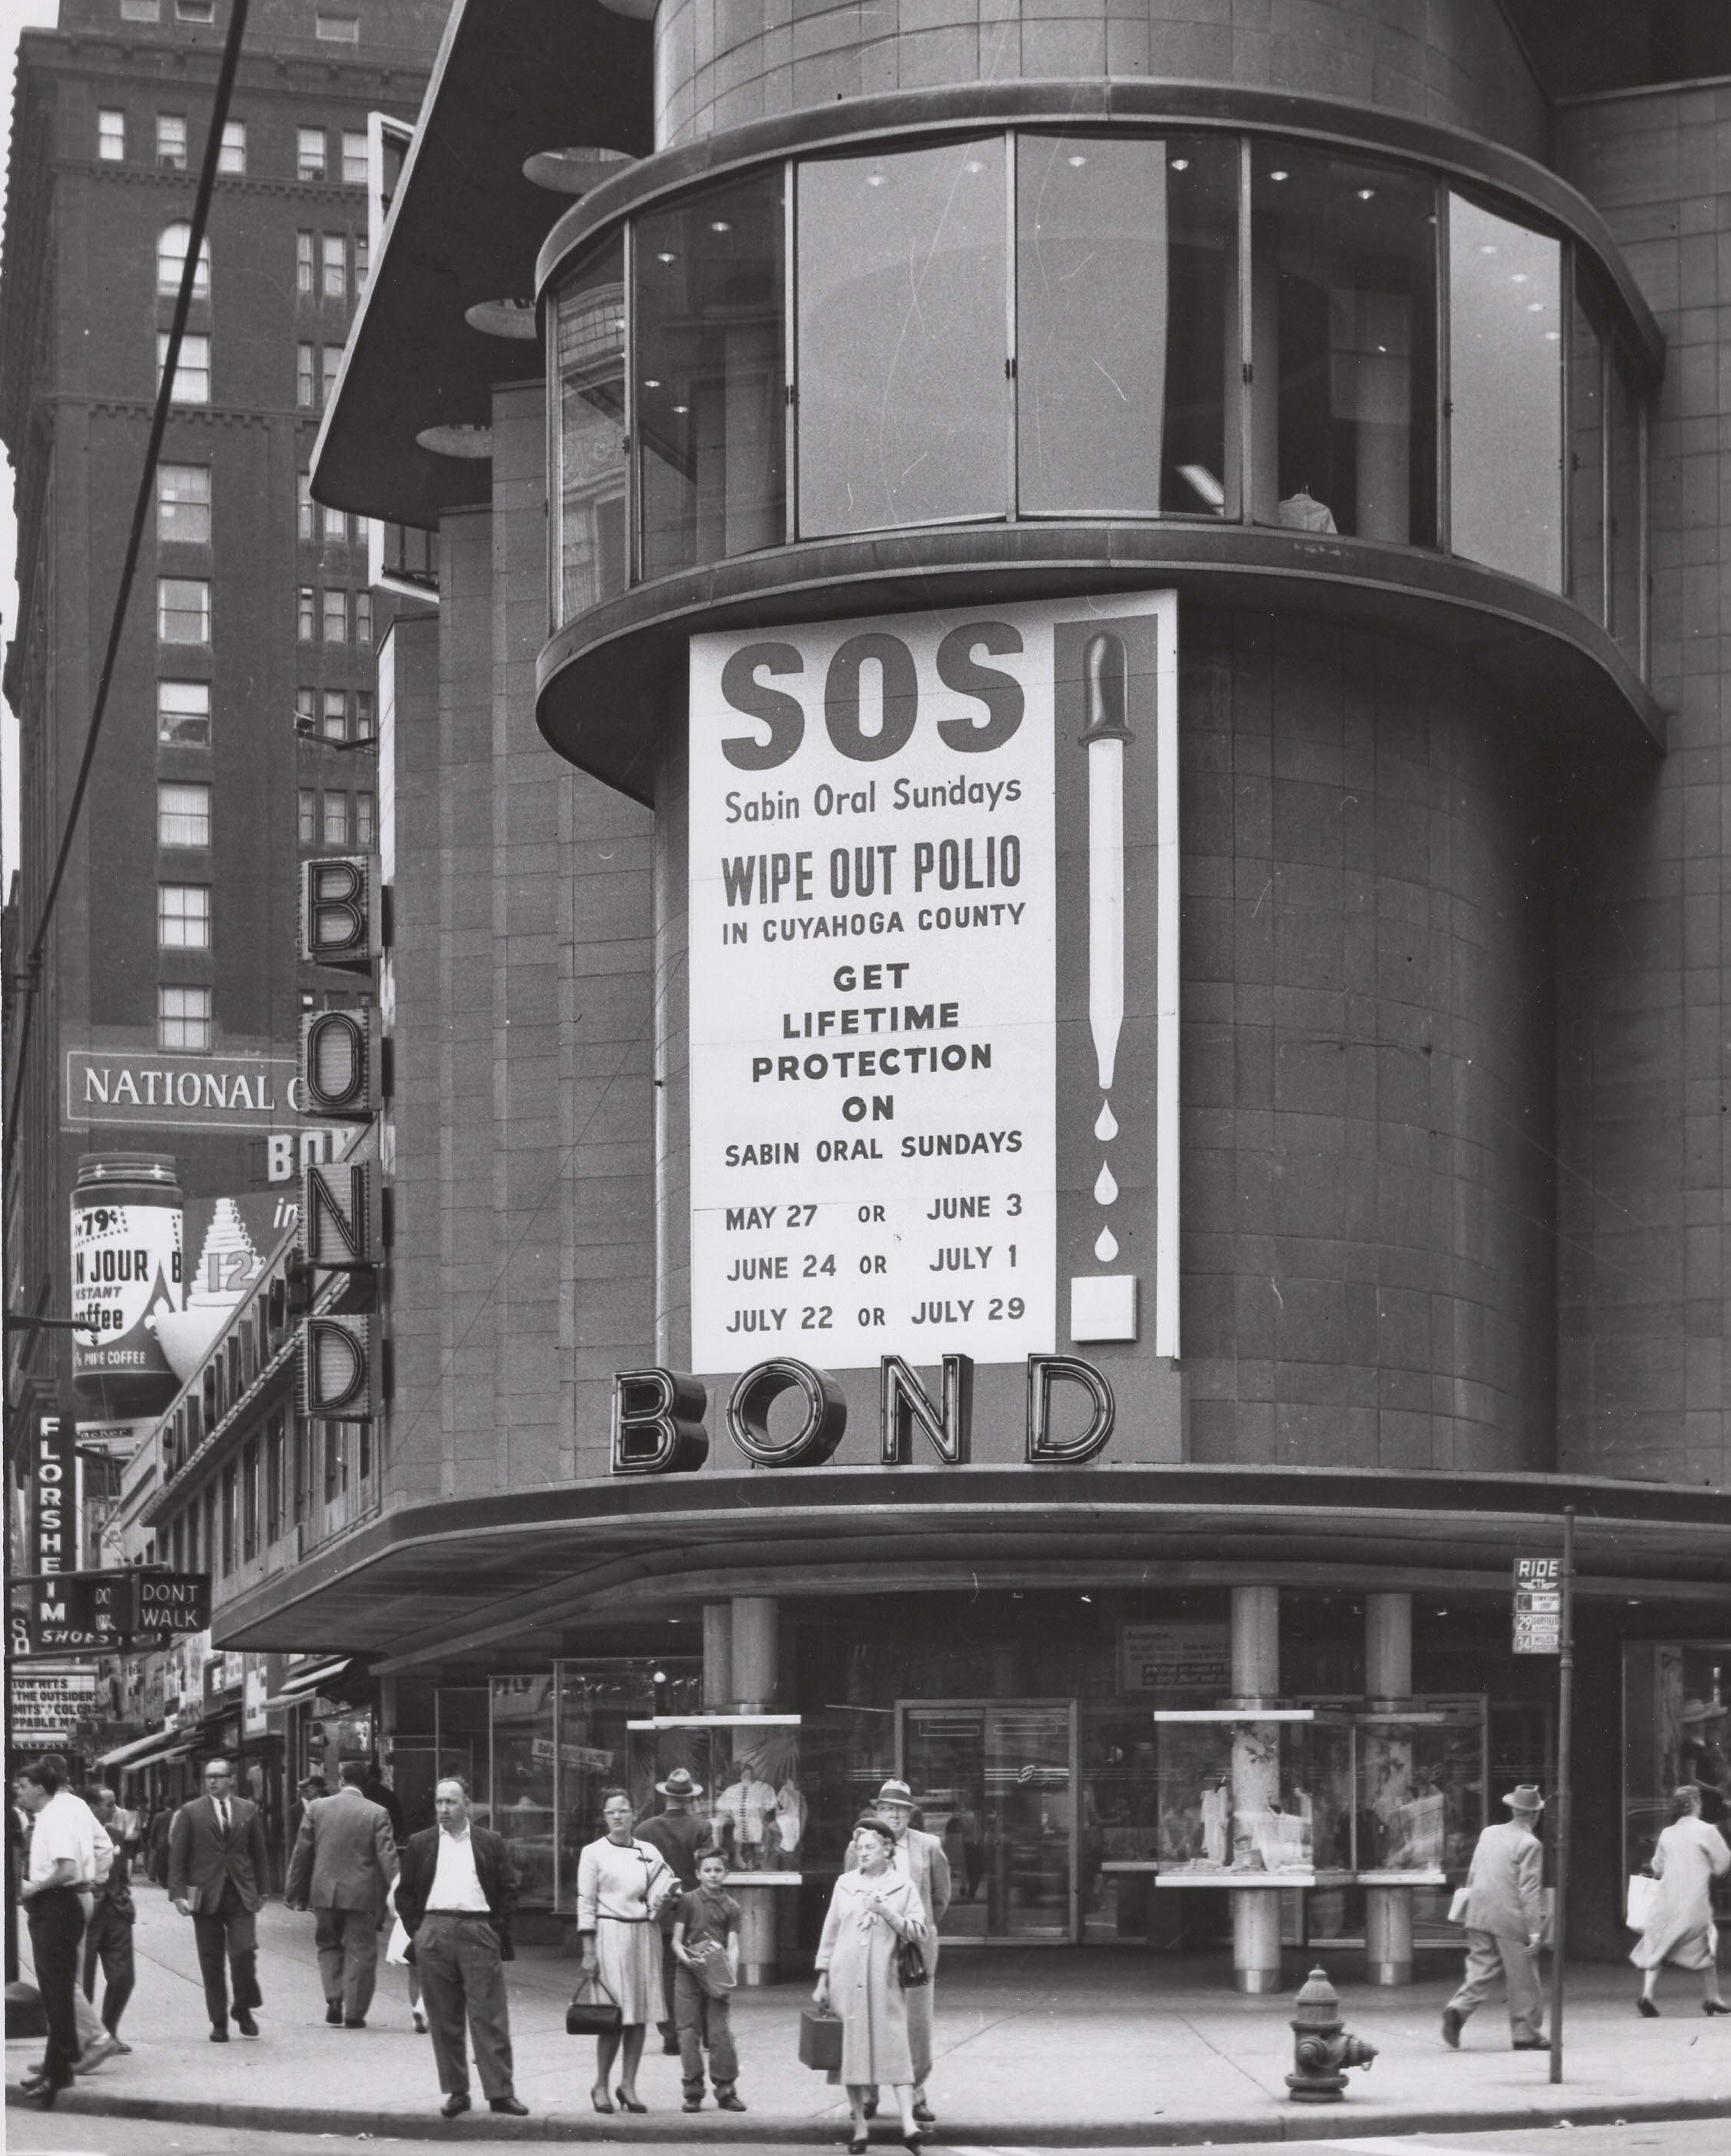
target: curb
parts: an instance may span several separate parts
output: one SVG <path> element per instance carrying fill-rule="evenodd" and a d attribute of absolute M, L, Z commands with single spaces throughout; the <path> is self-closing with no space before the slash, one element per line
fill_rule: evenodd
<path fill-rule="evenodd" d="M 1674 2122 L 1731 2116 L 1731 2097 L 1514 2107 L 1476 2112 L 1427 2110 L 1367 2112 L 1352 2102 L 1254 2116 L 1190 2120 L 1163 2126 L 1158 2122 L 958 2123 L 943 2127 L 934 2138 L 937 2147 L 1001 2144 L 1009 2138 L 1022 2148 L 1148 2148 L 1238 2142 L 1299 2143 L 1395 2134 L 1513 2131 L 1567 2123 L 1572 2127 Z M 697 2140 L 727 2146 L 834 2146 L 843 2121 L 739 2121 L 731 2117 L 670 2113 L 628 2123 L 558 2114 L 523 2122 L 479 2110 L 454 2122 L 441 2121 L 429 2096 L 424 2131 L 439 2138 L 672 2144 Z M 68 2115 L 136 2118 L 242 2129 L 398 2138 L 424 2124 L 419 2113 L 131 2097 L 76 2087 L 64 2092 L 55 2109 Z M 874 2145 L 900 2146 L 895 2127 L 878 2123 Z M 31 2107 L 16 2086 L 7 2086 L 7 2108 Z"/>

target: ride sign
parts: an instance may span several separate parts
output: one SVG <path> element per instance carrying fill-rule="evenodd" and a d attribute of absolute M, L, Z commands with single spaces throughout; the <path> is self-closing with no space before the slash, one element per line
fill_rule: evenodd
<path fill-rule="evenodd" d="M 1562 1565 L 1561 1557 L 1530 1557 L 1515 1559 L 1513 1571 L 1513 1651 L 1518 1654 L 1561 1654 L 1563 1616 Z"/>

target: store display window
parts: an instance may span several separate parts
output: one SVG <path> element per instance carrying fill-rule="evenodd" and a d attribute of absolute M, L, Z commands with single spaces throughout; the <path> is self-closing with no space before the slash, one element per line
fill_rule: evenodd
<path fill-rule="evenodd" d="M 1636 1872 L 1650 1861 L 1659 1835 L 1673 1818 L 1673 1792 L 1687 1783 L 1698 1785 L 1703 1793 L 1702 1816 L 1724 1832 L 1731 1831 L 1731 1639 L 1707 1642 L 1626 1642 L 1623 1652 L 1623 1786 L 1625 1873 Z"/>
<path fill-rule="evenodd" d="M 1358 1713 L 1353 1722 L 1358 1794 L 1357 1840 L 1353 1867 L 1361 1883 L 1441 1886 L 1451 1872 L 1464 1872 L 1484 1820 L 1484 1717 L 1481 1705 Z"/>
<path fill-rule="evenodd" d="M 1240 1714 L 1229 1709 L 1156 1710 L 1158 1884 L 1163 1886 L 1314 1883 L 1319 1800 L 1325 1843 L 1334 1842 L 1349 1785 L 1349 1732 L 1344 1724 L 1318 1730 L 1316 1710 L 1302 1707 Z"/>
<path fill-rule="evenodd" d="M 675 1773 L 689 1777 L 701 1791 L 689 1805 L 727 1860 L 730 1876 L 736 1881 L 799 1885 L 809 1810 L 801 1774 L 799 1716 L 769 1714 L 650 1717 L 629 1722 L 628 1787 L 640 1824 L 665 1809 L 665 1785 Z"/>

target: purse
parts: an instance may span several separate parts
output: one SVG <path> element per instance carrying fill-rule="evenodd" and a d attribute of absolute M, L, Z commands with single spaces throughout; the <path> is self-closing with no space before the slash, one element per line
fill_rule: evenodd
<path fill-rule="evenodd" d="M 1626 1922 L 1628 1928 L 1636 1932 L 1645 1932 L 1650 1920 L 1651 1907 L 1658 1882 L 1645 1874 L 1638 1873 L 1628 1876 L 1626 1901 Z"/>
<path fill-rule="evenodd" d="M 810 2005 L 801 2013 L 798 2053 L 801 2062 L 813 2070 L 827 2073 L 840 2071 L 843 2056 L 843 2023 L 833 2012 Z"/>
<path fill-rule="evenodd" d="M 914 1989 L 926 1985 L 929 1980 L 929 1972 L 920 1945 L 915 1939 L 905 1938 L 900 1940 L 895 1951 L 894 1964 L 898 1984 L 904 1989 Z"/>
<path fill-rule="evenodd" d="M 1446 1921 L 1451 1924 L 1464 1925 L 1471 1890 L 1469 1887 L 1464 1885 L 1455 1891 L 1448 1909 Z"/>
<path fill-rule="evenodd" d="M 566 2033 L 574 2035 L 601 2035 L 618 2032 L 622 2019 L 619 2004 L 597 1973 L 592 1972 L 583 1976 L 566 2010 Z"/>

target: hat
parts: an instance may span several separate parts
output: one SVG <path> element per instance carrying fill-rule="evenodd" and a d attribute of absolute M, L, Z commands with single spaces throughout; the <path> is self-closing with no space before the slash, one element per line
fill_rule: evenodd
<path fill-rule="evenodd" d="M 666 1796 L 679 1798 L 694 1798 L 703 1794 L 703 1786 L 696 1782 L 687 1769 L 678 1767 L 670 1772 L 666 1780 L 655 1784 L 658 1793 Z"/>
<path fill-rule="evenodd" d="M 917 1808 L 916 1801 L 910 1787 L 905 1781 L 891 1779 L 885 1781 L 874 1800 L 878 1805 L 891 1804 L 906 1807 L 911 1810 Z"/>
<path fill-rule="evenodd" d="M 1517 1812 L 1535 1812 L 1544 1809 L 1546 1799 L 1536 1784 L 1520 1784 L 1501 1799 L 1504 1805 Z"/>

